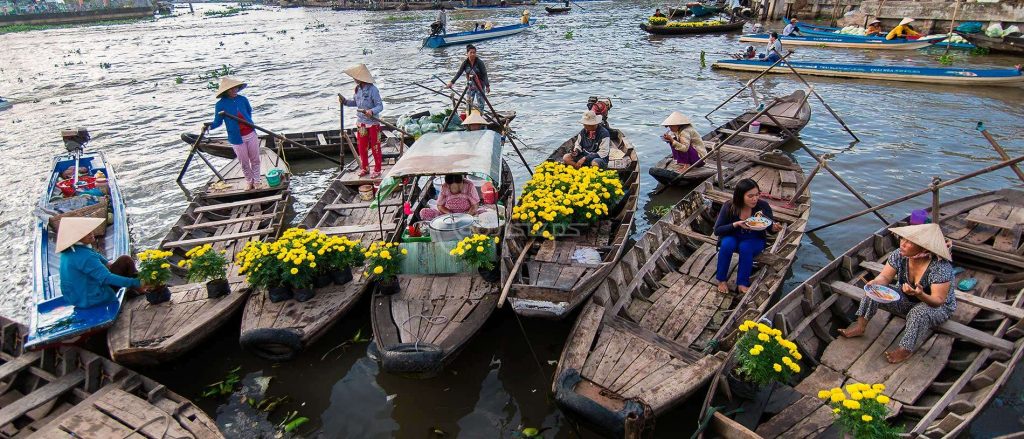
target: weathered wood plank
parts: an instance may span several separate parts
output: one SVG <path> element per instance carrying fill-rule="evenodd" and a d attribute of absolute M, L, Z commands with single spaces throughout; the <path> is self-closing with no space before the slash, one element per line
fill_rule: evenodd
<path fill-rule="evenodd" d="M 63 394 L 68 392 L 85 380 L 85 373 L 81 370 L 76 370 L 66 375 L 62 376 L 51 382 L 33 391 L 27 395 L 0 409 L 0 426 L 9 424 L 30 411 L 47 403 Z"/>
<path fill-rule="evenodd" d="M 192 212 L 197 213 L 209 212 L 238 207 L 271 202 L 282 200 L 283 198 L 281 194 L 264 197 L 224 203 L 219 203 L 196 207 Z"/>

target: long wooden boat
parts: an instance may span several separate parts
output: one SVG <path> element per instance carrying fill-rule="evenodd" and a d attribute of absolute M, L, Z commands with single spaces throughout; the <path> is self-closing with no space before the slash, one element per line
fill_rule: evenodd
<path fill-rule="evenodd" d="M 161 242 L 160 248 L 173 252 L 171 261 L 174 268 L 189 249 L 211 243 L 215 251 L 222 251 L 232 264 L 228 271 L 231 293 L 215 299 L 208 298 L 203 284 L 189 284 L 173 287 L 171 301 L 153 305 L 140 296 L 126 301 L 125 310 L 108 334 L 107 340 L 111 358 L 126 364 L 157 364 L 172 359 L 193 348 L 227 321 L 245 303 L 250 291 L 247 283 L 236 277 L 235 256 L 249 241 L 260 240 L 278 235 L 292 199 L 289 187 L 289 169 L 286 163 L 270 150 L 261 147 L 261 168 L 264 175 L 262 189 L 245 192 L 245 181 L 238 160 L 233 160 L 220 171 L 225 180 L 222 184 L 213 179 L 198 193 Z M 282 170 L 281 183 L 270 187 L 265 175 L 272 169 Z"/>
<path fill-rule="evenodd" d="M 821 35 L 811 36 L 779 36 L 783 45 L 843 48 L 884 50 L 915 50 L 930 46 L 946 38 L 945 36 L 926 37 L 915 40 L 907 40 L 901 39 L 887 40 L 883 38 L 876 40 L 865 40 L 858 36 L 850 36 L 839 34 L 832 36 L 825 36 Z M 766 33 L 760 34 L 750 34 L 741 36 L 740 42 L 768 43 L 770 35 Z"/>
<path fill-rule="evenodd" d="M 349 153 L 349 148 L 344 144 L 339 130 L 328 130 L 281 134 L 286 138 L 307 147 L 305 149 L 266 134 L 259 136 L 261 146 L 277 153 L 283 152 L 286 161 L 292 161 L 323 158 L 319 154 L 326 155 L 330 157 L 343 157 Z M 198 146 L 199 150 L 219 157 L 234 159 L 236 155 L 226 137 L 205 138 Z M 385 138 L 381 145 L 388 145 L 396 142 L 387 139 L 401 136 L 389 130 L 383 130 L 382 134 Z M 180 137 L 181 141 L 191 146 L 198 136 L 191 133 L 182 133 Z M 346 132 L 351 142 L 356 142 L 356 129 L 347 129 Z"/>
<path fill-rule="evenodd" d="M 692 2 L 681 8 L 677 8 L 669 7 L 668 18 L 686 17 L 688 16 L 697 17 L 703 17 L 723 12 L 726 7 L 719 5 L 708 5 L 696 2 Z"/>
<path fill-rule="evenodd" d="M 505 238 L 502 264 L 502 277 L 513 279 L 507 298 L 515 313 L 523 316 L 553 319 L 564 318 L 585 301 L 609 272 L 624 250 L 624 246 L 632 233 L 633 221 L 639 195 L 639 160 L 634 146 L 621 130 L 611 129 L 612 147 L 624 153 L 623 159 L 609 163 L 609 168 L 617 171 L 624 193 L 618 204 L 610 209 L 608 218 L 586 228 L 579 233 L 560 236 L 553 240 L 535 239 L 519 231 Z M 548 160 L 560 162 L 565 154 L 572 152 L 575 136 L 562 144 L 549 156 Z M 517 266 L 516 261 L 520 258 L 524 261 Z"/>
<path fill-rule="evenodd" d="M 431 36 L 423 40 L 423 46 L 429 48 L 436 48 L 454 45 L 459 45 L 472 43 L 514 35 L 519 33 L 525 30 L 535 23 L 537 19 L 530 19 L 528 24 L 523 24 L 519 23 L 511 25 L 501 26 L 496 26 L 488 30 L 469 31 L 443 34 Z"/>
<path fill-rule="evenodd" d="M 1024 76 L 1019 68 L 993 69 L 974 69 L 879 65 L 865 64 L 844 64 L 801 62 L 788 62 L 799 74 L 833 77 L 913 82 L 955 85 L 990 85 L 994 86 L 1015 85 L 1024 81 Z M 737 71 L 762 72 L 769 67 L 771 63 L 754 60 L 720 60 L 713 63 L 712 68 Z M 793 73 L 783 66 L 772 69 L 769 73 L 784 74 Z"/>
<path fill-rule="evenodd" d="M 214 421 L 193 403 L 150 379 L 91 352 L 71 346 L 52 347 L 37 351 L 23 351 L 22 341 L 27 332 L 24 327 L 0 316 L 0 374 L 2 394 L 0 398 L 0 429 L 2 437 L 25 437 L 101 439 L 131 437 L 217 439 L 223 438 Z"/>
<path fill-rule="evenodd" d="M 33 304 L 26 348 L 35 349 L 56 343 L 73 342 L 84 336 L 104 330 L 112 324 L 120 312 L 126 289 L 119 289 L 116 294 L 116 299 L 104 305 L 78 309 L 66 301 L 61 293 L 60 272 L 60 255 L 54 251 L 57 233 L 51 225 L 50 217 L 85 216 L 109 218 L 102 234 L 92 246 L 112 262 L 121 255 L 130 255 L 130 239 L 124 200 L 114 171 L 100 151 L 59 155 L 52 160 L 45 188 L 37 205 L 41 212 L 47 212 L 48 218 L 37 218 L 34 226 L 33 261 Z M 89 168 L 89 177 L 105 174 L 107 181 L 105 194 L 94 206 L 85 206 L 84 202 L 73 205 L 74 200 L 63 198 L 57 184 L 61 181 L 61 172 L 73 166 Z M 70 210 L 80 205 L 80 209 Z"/>
<path fill-rule="evenodd" d="M 840 28 L 819 25 L 806 22 L 799 22 L 797 25 L 801 34 L 809 36 L 824 36 L 829 37 L 839 35 L 853 39 L 876 40 L 884 40 L 886 36 L 871 36 L 859 35 L 839 34 Z M 957 43 L 941 41 L 934 45 L 935 47 L 947 47 L 958 49 L 973 49 L 977 46 L 969 43 Z M 784 17 L 783 22 L 788 25 L 790 20 Z"/>
<path fill-rule="evenodd" d="M 315 290 L 315 297 L 305 302 L 289 300 L 272 304 L 263 291 L 252 294 L 245 305 L 241 324 L 240 345 L 247 350 L 263 358 L 274 361 L 287 361 L 313 343 L 341 318 L 347 314 L 369 288 L 369 284 L 362 274 L 362 266 L 354 270 L 354 280 L 342 285 L 331 285 Z M 341 171 L 298 225 L 304 229 L 316 229 L 329 235 L 342 235 L 354 240 L 359 240 L 367 246 L 374 241 L 391 241 L 402 220 L 402 193 L 393 193 L 380 201 L 380 210 L 371 206 L 371 202 L 359 199 L 359 186 L 374 183 L 366 177 L 359 177 L 355 165 Z M 395 163 L 395 159 L 386 159 L 381 171 L 387 172 Z"/>
<path fill-rule="evenodd" d="M 1020 35 L 1000 38 L 989 37 L 983 34 L 973 34 L 956 32 L 964 38 L 971 42 L 978 47 L 985 48 L 992 52 L 1019 55 L 1024 55 L 1024 36 Z"/>
<path fill-rule="evenodd" d="M 738 30 L 742 30 L 746 22 L 742 20 L 716 25 L 694 26 L 685 27 L 681 26 L 668 26 L 670 25 L 655 26 L 648 23 L 642 23 L 639 27 L 650 34 L 661 35 L 684 35 L 731 32 Z"/>
<path fill-rule="evenodd" d="M 401 292 L 386 296 L 376 289 L 371 300 L 371 317 L 374 339 L 368 351 L 384 371 L 403 375 L 430 376 L 437 374 L 480 329 L 496 308 L 500 285 L 486 281 L 474 270 L 449 254 L 458 242 L 402 242 L 402 246 L 408 251 L 398 276 Z M 493 130 L 471 132 L 433 133 L 423 135 L 385 176 L 382 187 L 394 187 L 403 179 L 409 179 L 416 188 L 420 178 L 449 174 L 470 174 L 494 182 L 498 193 L 496 208 L 500 220 L 505 221 L 498 229 L 487 232 L 506 239 L 515 190 L 511 170 L 501 157 L 502 137 Z M 434 193 L 433 188 L 424 191 L 412 208 L 414 216 Z M 453 162 L 452 157 L 462 158 Z"/>
<path fill-rule="evenodd" d="M 627 418 L 641 429 L 653 428 L 653 419 L 682 402 L 706 385 L 723 361 L 732 342 L 731 335 L 745 319 L 759 315 L 766 307 L 770 297 L 781 285 L 795 257 L 810 213 L 810 198 L 806 192 L 797 196 L 796 189 L 804 179 L 803 172 L 786 156 L 777 152 L 764 154 L 764 164 L 759 163 L 729 180 L 723 190 L 706 183 L 688 195 L 657 223 L 618 262 L 581 313 L 563 348 L 552 389 L 557 403 L 567 411 L 603 431 L 621 438 Z M 766 249 L 756 257 L 751 285 L 747 292 L 719 292 L 715 278 L 718 250 L 712 227 L 724 202 L 730 199 L 737 180 L 751 178 L 758 182 L 763 198 L 771 204 L 776 221 L 785 226 L 780 232 L 769 234 Z M 735 266 L 731 268 L 729 284 L 735 286 Z"/>
<path fill-rule="evenodd" d="M 957 279 L 974 278 L 978 283 L 968 292 L 956 290 L 957 308 L 951 319 L 939 326 L 934 334 L 928 337 L 907 361 L 890 365 L 883 355 L 898 338 L 905 324 L 904 318 L 881 311 L 870 320 L 865 336 L 850 339 L 840 336 L 837 330 L 848 326 L 863 294 L 862 285 L 880 271 L 890 253 L 898 248 L 898 238 L 883 227 L 815 273 L 764 314 L 765 318 L 798 346 L 804 357 L 804 370 L 788 383 L 776 383 L 761 391 L 752 401 L 733 397 L 724 378 L 714 379 L 702 415 L 711 417 L 711 436 L 728 438 L 777 437 L 840 437 L 831 407 L 817 397 L 818 391 L 853 383 L 884 383 L 893 413 L 890 422 L 903 425 L 910 436 L 958 438 L 1005 383 L 1024 355 L 1024 323 L 1024 261 L 1019 230 L 1024 221 L 1024 192 L 1018 189 L 1007 189 L 957 199 L 940 206 L 939 224 L 952 243 L 953 264 L 966 270 Z M 732 356 L 718 372 L 719 378 L 735 366 Z M 720 409 L 709 416 L 712 404 Z"/>
<path fill-rule="evenodd" d="M 752 164 L 750 158 L 764 152 L 779 148 L 792 139 L 788 131 L 795 134 L 804 128 L 810 120 L 811 112 L 807 94 L 802 90 L 797 90 L 787 96 L 777 99 L 775 104 L 767 111 L 784 127 L 780 127 L 766 115 L 759 116 L 760 130 L 758 134 L 742 131 L 732 138 L 720 151 L 724 179 Z M 715 175 L 717 171 L 717 157 L 709 157 L 702 167 L 684 173 L 670 154 L 649 169 L 649 173 L 662 185 L 691 186 Z M 706 148 L 709 152 L 752 118 L 758 111 L 748 111 L 702 136 Z"/>
<path fill-rule="evenodd" d="M 546 10 L 548 14 L 553 14 L 551 15 L 558 14 L 567 13 L 571 11 L 571 7 L 554 7 L 546 6 L 545 9 Z"/>

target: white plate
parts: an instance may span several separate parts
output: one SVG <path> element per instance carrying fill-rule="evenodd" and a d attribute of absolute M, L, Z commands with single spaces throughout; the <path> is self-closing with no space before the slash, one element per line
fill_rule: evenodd
<path fill-rule="evenodd" d="M 863 289 L 868 297 L 875 301 L 883 303 L 891 303 L 900 300 L 900 293 L 886 286 L 874 285 L 865 285 Z"/>
<path fill-rule="evenodd" d="M 765 217 L 751 217 L 744 221 L 750 229 L 756 231 L 762 231 L 772 226 L 772 221 Z M 753 218 L 758 218 L 759 221 L 764 221 L 764 224 L 762 225 L 755 226 L 750 223 Z"/>

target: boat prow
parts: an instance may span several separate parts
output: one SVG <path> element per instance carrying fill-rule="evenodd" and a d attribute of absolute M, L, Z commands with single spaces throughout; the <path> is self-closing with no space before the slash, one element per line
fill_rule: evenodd
<path fill-rule="evenodd" d="M 788 62 L 798 73 L 807 75 L 848 78 L 913 82 L 934 84 L 1010 86 L 1024 82 L 1024 76 L 1018 67 L 1002 69 L 969 69 L 940 67 L 894 66 L 867 64 L 842 64 L 807 62 Z M 723 59 L 715 62 L 711 67 L 717 69 L 756 72 L 760 73 L 766 70 L 772 64 L 764 61 Z M 787 67 L 775 67 L 769 73 L 785 74 L 792 73 Z"/>

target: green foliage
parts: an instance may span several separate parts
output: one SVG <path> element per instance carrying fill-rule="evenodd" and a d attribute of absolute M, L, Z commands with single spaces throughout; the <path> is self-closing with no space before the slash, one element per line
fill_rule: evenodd
<path fill-rule="evenodd" d="M 651 16 L 648 20 L 650 25 L 657 26 L 662 26 L 668 23 L 668 18 L 664 17 L 659 17 Z"/>
<path fill-rule="evenodd" d="M 938 57 L 937 60 L 939 63 L 945 66 L 949 66 L 953 65 L 957 58 L 952 54 L 943 54 Z"/>
<path fill-rule="evenodd" d="M 671 212 L 672 206 L 670 205 L 656 205 L 651 207 L 650 208 L 650 212 L 654 215 L 658 217 L 662 217 Z"/>
<path fill-rule="evenodd" d="M 239 14 L 243 11 L 243 8 L 231 6 L 223 10 L 215 10 L 205 11 L 202 15 L 209 17 L 224 17 L 231 16 Z"/>
<path fill-rule="evenodd" d="M 972 49 L 971 48 L 970 54 L 973 55 L 977 56 L 982 55 L 987 55 L 991 52 L 988 48 L 980 47 L 976 47 Z"/>
<path fill-rule="evenodd" d="M 182 84 L 184 81 L 184 79 L 180 76 L 176 76 L 175 81 L 176 84 Z"/>
<path fill-rule="evenodd" d="M 289 433 L 297 429 L 309 421 L 310 418 L 298 416 L 298 411 L 292 411 L 278 424 L 278 428 L 282 430 L 286 433 Z"/>
<path fill-rule="evenodd" d="M 886 419 L 890 412 L 889 408 L 886 404 L 891 402 L 889 397 L 881 393 L 886 388 L 881 384 L 870 385 L 859 383 L 853 383 L 845 386 L 846 392 L 839 388 L 819 391 L 818 396 L 829 404 L 837 418 L 836 422 L 841 429 L 856 439 L 895 439 L 900 437 L 902 429 L 889 424 Z"/>
<path fill-rule="evenodd" d="M 494 268 L 494 260 L 496 253 L 495 249 L 500 238 L 479 234 L 475 234 L 461 240 L 454 249 L 450 250 L 450 255 L 458 259 L 475 268 L 482 268 L 489 270 Z"/>
<path fill-rule="evenodd" d="M 201 395 L 204 398 L 216 398 L 231 395 L 241 380 L 240 371 L 240 365 L 228 372 L 224 380 L 209 384 Z"/>
<path fill-rule="evenodd" d="M 572 30 L 570 30 L 565 32 L 564 37 L 566 39 L 573 39 L 574 35 L 574 31 Z"/>
<path fill-rule="evenodd" d="M 228 262 L 223 253 L 213 250 L 211 244 L 205 244 L 205 245 L 193 248 L 186 252 L 187 259 L 180 261 L 178 266 L 184 266 L 188 268 L 188 273 L 187 277 L 190 282 L 200 282 L 218 279 L 226 279 L 227 275 L 226 268 Z"/>
<path fill-rule="evenodd" d="M 383 242 L 378 242 L 371 245 L 364 254 L 367 261 L 367 269 L 364 273 L 365 276 L 374 275 L 381 281 L 389 281 L 399 274 L 401 262 L 408 252 L 397 243 Z"/>
<path fill-rule="evenodd" d="M 171 276 L 170 265 L 166 258 L 173 256 L 171 252 L 159 250 L 147 250 L 137 254 L 138 262 L 138 274 L 140 282 L 145 285 L 156 286 L 164 286 Z"/>
<path fill-rule="evenodd" d="M 794 343 L 781 337 L 781 331 L 760 323 L 756 323 L 749 320 L 740 325 L 739 330 L 742 334 L 736 346 L 737 367 L 736 371 L 738 375 L 747 381 L 762 386 L 766 385 L 774 381 L 781 382 L 786 382 L 792 374 L 800 372 L 799 360 L 803 359 Z"/>

